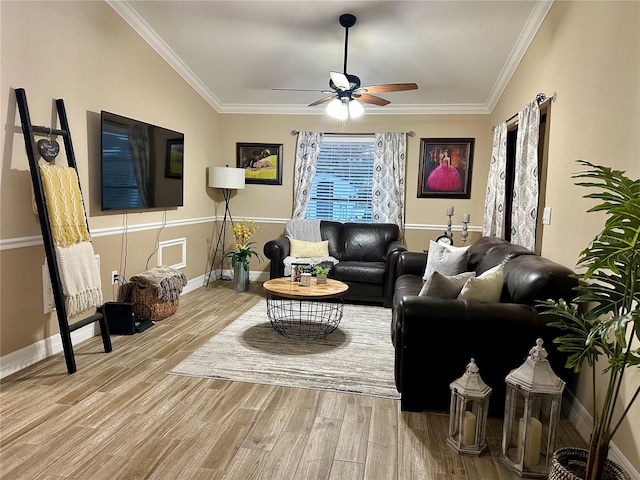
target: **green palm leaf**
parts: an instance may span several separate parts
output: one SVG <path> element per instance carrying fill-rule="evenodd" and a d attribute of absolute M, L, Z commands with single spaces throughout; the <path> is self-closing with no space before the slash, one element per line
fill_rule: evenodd
<path fill-rule="evenodd" d="M 578 266 L 584 270 L 577 296 L 571 305 L 562 300 L 541 302 L 542 314 L 554 315 L 549 324 L 559 329 L 561 333 L 554 341 L 558 346 L 558 350 L 568 354 L 567 367 L 579 372 L 586 361 L 593 368 L 601 354 L 607 358 L 607 365 L 602 372 L 610 375 L 603 410 L 599 415 L 594 411 L 594 427 L 591 442 L 608 444 L 640 391 L 640 385 L 617 421 L 611 423 L 624 371 L 629 367 L 640 368 L 640 348 L 632 349 L 632 338 L 640 339 L 640 192 L 640 180 L 631 180 L 621 171 L 583 161 L 577 161 L 588 169 L 572 175 L 579 180 L 575 185 L 597 189 L 583 197 L 599 201 L 587 212 L 604 212 L 607 216 L 603 229 L 579 254 Z M 594 397 L 593 406 L 599 404 Z M 594 385 L 596 373 L 594 369 L 593 376 Z"/>

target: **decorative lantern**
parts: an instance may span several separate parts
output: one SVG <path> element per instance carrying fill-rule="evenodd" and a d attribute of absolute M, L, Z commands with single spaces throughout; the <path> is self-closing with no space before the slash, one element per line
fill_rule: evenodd
<path fill-rule="evenodd" d="M 522 366 L 510 372 L 506 378 L 506 395 L 502 445 L 500 460 L 503 464 L 523 477 L 547 477 L 555 447 L 557 428 L 559 423 L 562 394 L 566 383 L 555 375 L 546 358 L 548 353 L 542 346 L 544 341 L 539 338 Z"/>
<path fill-rule="evenodd" d="M 479 369 L 472 357 L 463 376 L 450 384 L 451 394 L 449 433 L 447 440 L 448 445 L 460 454 L 480 455 L 487 446 L 485 438 L 486 423 L 488 411 L 489 397 L 492 389 L 485 384 L 478 373 Z"/>

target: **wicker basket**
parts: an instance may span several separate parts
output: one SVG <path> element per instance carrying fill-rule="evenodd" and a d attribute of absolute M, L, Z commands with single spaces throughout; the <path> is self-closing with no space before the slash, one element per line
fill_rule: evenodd
<path fill-rule="evenodd" d="M 551 469 L 548 478 L 550 480 L 582 480 L 584 477 L 584 472 L 587 460 L 587 450 L 576 448 L 565 447 L 557 450 L 553 455 Z M 612 480 L 630 480 L 630 476 L 616 463 L 611 460 L 606 460 L 602 477 L 603 479 Z"/>
<path fill-rule="evenodd" d="M 158 298 L 156 289 L 152 287 L 143 287 L 134 283 L 131 292 L 131 302 L 134 303 L 133 310 L 136 315 L 146 319 L 155 321 L 164 319 L 176 313 L 179 305 L 179 299 L 168 301 L 162 300 Z"/>

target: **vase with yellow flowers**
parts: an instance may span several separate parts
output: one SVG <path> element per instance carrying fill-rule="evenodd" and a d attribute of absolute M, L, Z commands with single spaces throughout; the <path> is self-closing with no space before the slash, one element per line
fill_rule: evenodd
<path fill-rule="evenodd" d="M 234 271 L 234 289 L 237 291 L 247 291 L 249 284 L 249 261 L 251 257 L 256 257 L 260 262 L 261 260 L 259 253 L 251 247 L 256 243 L 250 241 L 251 237 L 259 227 L 255 225 L 255 221 L 248 222 L 246 218 L 243 218 L 243 222 L 236 223 L 232 228 L 235 241 L 234 248 L 224 253 L 224 258 L 230 258 L 232 267 Z"/>

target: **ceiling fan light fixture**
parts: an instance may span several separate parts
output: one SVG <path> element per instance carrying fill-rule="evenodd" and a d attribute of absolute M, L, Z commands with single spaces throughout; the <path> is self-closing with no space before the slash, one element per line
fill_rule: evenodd
<path fill-rule="evenodd" d="M 326 112 L 331 116 L 339 120 L 346 120 L 349 115 L 349 109 L 346 103 L 342 103 L 341 99 L 335 98 L 327 105 Z"/>
<path fill-rule="evenodd" d="M 358 76 L 347 73 L 348 33 L 349 28 L 354 26 L 357 18 L 351 14 L 342 14 L 339 19 L 341 26 L 345 28 L 344 61 L 342 72 L 330 71 L 329 90 L 319 90 L 330 95 L 309 104 L 310 107 L 331 102 L 327 105 L 326 112 L 336 119 L 345 120 L 350 117 L 357 118 L 365 112 L 362 103 L 384 106 L 389 104 L 389 100 L 370 94 L 375 93 L 386 93 L 419 89 L 416 83 L 390 83 L 366 86 L 362 86 L 361 81 Z M 304 89 L 277 89 L 281 90 L 312 91 Z"/>
<path fill-rule="evenodd" d="M 362 104 L 357 100 L 354 99 L 349 102 L 348 109 L 350 118 L 357 118 L 363 115 L 364 111 L 364 108 Z"/>

